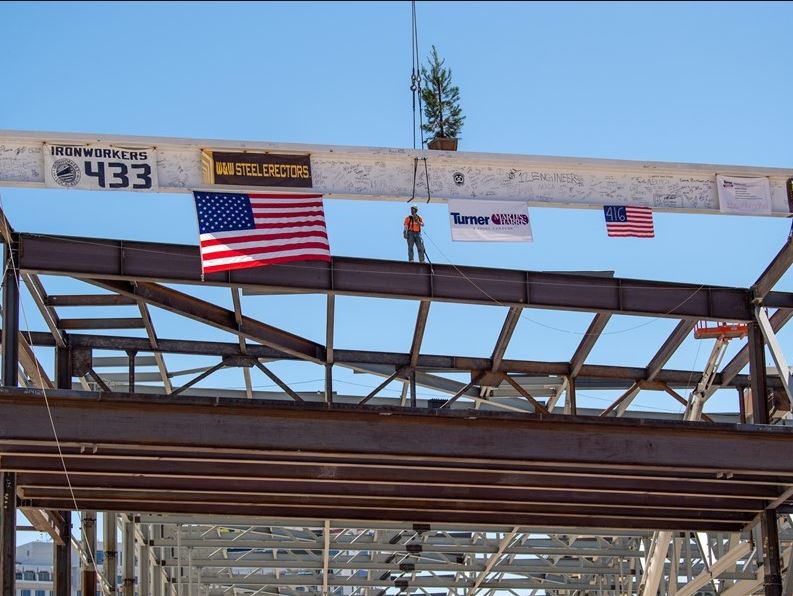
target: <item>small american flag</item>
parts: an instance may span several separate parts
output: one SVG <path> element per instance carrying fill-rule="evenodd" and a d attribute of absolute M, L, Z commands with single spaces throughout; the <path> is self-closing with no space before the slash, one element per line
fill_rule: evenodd
<path fill-rule="evenodd" d="M 652 209 L 648 207 L 626 206 L 603 206 L 607 230 L 608 237 L 629 237 L 650 238 L 654 238 L 654 229 Z"/>
<path fill-rule="evenodd" d="M 194 191 L 194 195 L 199 226 L 202 269 L 204 273 L 260 266 L 294 261 L 315 260 L 330 261 L 330 251 L 325 223 L 322 195 L 292 194 L 250 194 Z"/>

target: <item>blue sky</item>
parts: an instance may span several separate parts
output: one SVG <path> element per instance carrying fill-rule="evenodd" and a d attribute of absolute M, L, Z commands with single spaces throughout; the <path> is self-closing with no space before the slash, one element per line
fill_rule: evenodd
<path fill-rule="evenodd" d="M 19 3 L 0 3 L 0 60 L 4 92 L 0 94 L 0 128 L 399 147 L 412 145 L 410 81 L 410 3 Z M 452 69 L 466 117 L 459 149 L 467 151 L 791 167 L 793 54 L 792 3 L 417 3 L 420 51 L 423 60 L 433 43 Z M 434 261 L 539 270 L 610 270 L 620 276 L 748 287 L 782 245 L 791 226 L 786 219 L 704 215 L 656 214 L 656 240 L 607 239 L 599 210 L 531 209 L 534 244 L 452 243 L 449 236 L 445 204 L 420 206 L 427 221 L 427 250 Z M 103 193 L 2 188 L 3 206 L 17 230 L 196 244 L 197 229 L 190 195 Z M 402 220 L 406 204 L 332 200 L 326 206 L 333 254 L 403 260 Z M 417 306 L 408 302 L 340 298 L 337 347 L 407 351 Z M 424 351 L 489 356 L 504 316 L 504 308 L 439 305 L 431 310 Z M 590 320 L 583 314 L 526 311 L 506 356 L 567 361 Z M 675 323 L 615 316 L 589 359 L 595 363 L 644 366 Z M 324 304 L 315 297 L 248 297 L 245 310 L 271 323 L 322 341 Z M 669 365 L 700 370 L 710 347 L 687 341 Z M 286 363 L 278 369 L 287 381 L 319 389 L 321 373 Z M 377 379 L 339 375 L 340 391 L 366 393 Z M 186 333 L 177 321 L 158 314 L 165 338 Z M 649 407 L 674 410 L 676 405 L 650 397 L 637 400 Z M 208 288 L 197 292 L 228 306 L 228 295 Z M 241 386 L 239 374 L 219 378 L 229 386 Z M 202 338 L 229 339 L 226 335 L 209 330 Z M 793 291 L 790 275 L 778 288 Z"/>

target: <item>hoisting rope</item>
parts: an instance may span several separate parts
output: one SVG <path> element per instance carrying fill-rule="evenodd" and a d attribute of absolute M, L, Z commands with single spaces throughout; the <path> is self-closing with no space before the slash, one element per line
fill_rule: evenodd
<path fill-rule="evenodd" d="M 416 11 L 416 1 L 412 0 L 411 4 L 412 10 L 412 22 L 411 31 L 412 35 L 411 46 L 412 50 L 411 79 L 410 89 L 412 93 L 413 133 L 413 149 L 416 150 L 416 122 L 417 102 L 418 104 L 419 130 L 422 150 L 426 142 L 423 135 L 423 109 L 421 91 L 421 80 Z M 413 179 L 412 192 L 411 198 L 407 202 L 409 203 L 415 199 L 416 181 L 419 159 L 423 160 L 424 164 L 427 193 L 427 204 L 431 199 L 429 180 L 427 158 L 422 158 L 414 157 Z"/>
<path fill-rule="evenodd" d="M 417 97 L 418 101 L 419 130 L 421 142 L 421 148 L 423 148 L 425 143 L 423 135 L 423 111 L 421 91 L 421 84 L 420 63 L 418 41 L 416 7 L 416 1 L 412 0 L 412 24 L 411 31 L 412 35 L 411 48 L 412 49 L 411 82 L 410 89 L 412 93 L 413 121 L 413 149 L 416 149 L 416 117 Z"/>

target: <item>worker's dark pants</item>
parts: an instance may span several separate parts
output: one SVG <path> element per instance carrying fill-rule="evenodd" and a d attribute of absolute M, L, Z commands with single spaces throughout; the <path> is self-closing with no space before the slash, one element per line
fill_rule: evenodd
<path fill-rule="evenodd" d="M 423 241 L 420 232 L 407 231 L 408 258 L 410 262 L 414 262 L 414 243 L 418 250 L 419 260 L 421 263 L 425 262 L 425 251 Z"/>

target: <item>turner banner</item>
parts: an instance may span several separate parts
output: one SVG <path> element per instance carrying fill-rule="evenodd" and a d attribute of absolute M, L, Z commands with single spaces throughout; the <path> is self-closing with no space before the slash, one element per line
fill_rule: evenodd
<path fill-rule="evenodd" d="M 109 145 L 84 145 L 44 144 L 44 180 L 48 187 L 57 188 L 92 190 L 158 191 L 156 151 L 152 148 L 122 148 Z"/>
<path fill-rule="evenodd" d="M 528 214 L 528 208 L 526 202 L 510 201 L 491 201 L 459 200 L 449 199 L 448 204 L 452 239 L 456 241 L 530 242 L 534 241 Z"/>

